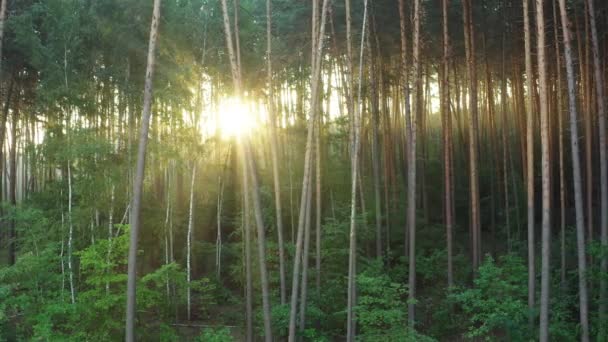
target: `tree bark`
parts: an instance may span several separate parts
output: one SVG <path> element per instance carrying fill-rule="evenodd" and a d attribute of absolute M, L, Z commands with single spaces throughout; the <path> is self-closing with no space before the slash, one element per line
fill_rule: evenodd
<path fill-rule="evenodd" d="M 293 270 L 289 328 L 288 342 L 295 342 L 296 322 L 296 310 L 298 295 L 299 277 L 302 251 L 302 247 L 305 219 L 307 193 L 311 190 L 309 186 L 309 180 L 311 176 L 311 165 L 315 120 L 317 115 L 316 110 L 311 110 L 310 117 L 307 126 L 307 136 L 304 160 L 304 167 L 302 189 L 299 212 Z M 314 55 L 314 65 L 312 66 L 311 89 L 311 109 L 317 108 L 319 80 L 320 80 L 321 59 L 325 32 L 326 13 L 328 4 L 328 0 L 323 0 L 321 15 L 321 22 L 318 36 L 313 35 L 313 40 L 318 40 L 314 45 L 316 49 Z"/>
<path fill-rule="evenodd" d="M 474 37 L 473 27 L 472 8 L 470 0 L 463 0 L 463 14 L 465 45 L 467 64 L 467 73 L 469 84 L 469 164 L 471 219 L 472 247 L 473 270 L 476 274 L 481 258 L 481 242 L 480 219 L 478 161 L 478 133 L 477 84 L 475 60 Z"/>
<path fill-rule="evenodd" d="M 447 283 L 448 287 L 454 286 L 453 279 L 453 261 L 452 259 L 453 249 L 452 245 L 453 221 L 451 206 L 452 201 L 451 164 L 451 119 L 449 104 L 449 85 L 448 81 L 449 73 L 449 41 L 448 0 L 442 0 L 442 22 L 443 44 L 443 53 L 441 83 L 441 107 L 443 130 L 443 155 L 444 177 L 444 210 L 446 230 L 447 254 Z"/>
<path fill-rule="evenodd" d="M 196 162 L 193 162 L 191 181 L 190 192 L 189 210 L 188 219 L 187 242 L 186 250 L 187 252 L 187 260 L 186 264 L 187 272 L 187 318 L 189 322 L 191 319 L 191 275 L 192 271 L 191 262 L 191 250 L 193 230 L 194 218 L 194 188 L 196 173 Z"/>
<path fill-rule="evenodd" d="M 587 0 L 590 24 L 591 28 L 591 36 L 593 59 L 598 118 L 600 167 L 600 212 L 601 244 L 604 249 L 608 246 L 608 163 L 606 149 L 606 119 L 604 91 L 603 76 L 598 39 L 598 33 L 596 25 L 596 16 L 593 0 Z M 600 315 L 600 322 L 605 322 L 608 315 L 608 283 L 605 277 L 600 277 L 600 303 L 599 307 Z M 601 260 L 601 272 L 605 275 L 608 271 L 608 257 L 604 254 Z M 605 339 L 608 328 L 602 325 L 601 330 L 601 334 Z"/>
<path fill-rule="evenodd" d="M 357 182 L 359 179 L 359 158 L 361 123 L 360 115 L 362 110 L 361 108 L 363 103 L 361 90 L 363 81 L 364 44 L 365 40 L 367 17 L 367 5 L 368 1 L 364 0 L 364 8 L 361 38 L 359 61 L 357 100 L 357 105 L 353 107 L 353 139 L 351 147 L 351 199 L 349 245 L 349 261 L 347 299 L 347 342 L 353 342 L 356 338 L 356 318 L 354 308 L 356 305 L 356 258 L 357 240 L 356 227 L 356 200 Z M 360 190 L 363 187 L 359 186 Z"/>
<path fill-rule="evenodd" d="M 274 105 L 274 91 L 272 79 L 272 47 L 271 43 L 272 39 L 271 27 L 272 23 L 271 0 L 266 0 L 267 30 L 267 71 L 268 93 L 268 110 L 271 132 L 271 152 L 273 172 L 273 178 L 276 218 L 277 239 L 279 254 L 279 269 L 280 293 L 281 305 L 286 303 L 285 262 L 285 257 L 283 237 L 283 226 L 280 184 L 280 177 L 278 163 L 278 157 L 277 148 L 278 144 L 277 133 L 277 122 Z"/>
<path fill-rule="evenodd" d="M 551 222 L 550 217 L 551 212 L 550 207 L 550 170 L 548 104 L 548 94 L 546 70 L 545 43 L 545 30 L 543 0 L 536 0 L 537 61 L 538 65 L 538 75 L 540 110 L 541 152 L 542 199 L 542 247 L 541 280 L 540 317 L 540 341 L 544 342 L 549 340 L 549 315 L 550 283 L 550 239 L 551 235 L 550 226 Z"/>
<path fill-rule="evenodd" d="M 584 214 L 582 188 L 582 178 L 581 174 L 578 127 L 578 117 L 576 99 L 575 78 L 572 54 L 570 25 L 568 19 L 565 0 L 559 0 L 561 22 L 563 37 L 565 62 L 567 74 L 567 82 L 570 123 L 570 137 L 572 161 L 574 194 L 575 200 L 577 245 L 577 254 L 579 281 L 579 301 L 580 309 L 581 338 L 584 342 L 589 340 L 588 314 L 588 300 L 586 280 L 586 265 L 585 244 L 584 229 L 585 231 Z"/>
<path fill-rule="evenodd" d="M 417 162 L 416 157 L 417 119 L 421 116 L 421 105 L 420 101 L 421 95 L 420 45 L 420 27 L 421 7 L 420 0 L 414 0 L 413 35 L 413 46 L 412 55 L 413 75 L 415 84 L 414 89 L 414 107 L 409 126 L 408 180 L 407 197 L 407 223 L 409 235 L 409 247 L 408 288 L 408 325 L 412 328 L 414 327 L 415 319 L 416 277 L 416 252 L 415 248 L 416 244 L 416 166 Z"/>
<path fill-rule="evenodd" d="M 245 153 L 244 154 L 249 170 L 248 174 L 250 175 L 252 188 L 251 191 L 252 200 L 254 207 L 254 213 L 257 231 L 258 253 L 260 277 L 262 292 L 263 315 L 264 323 L 264 338 L 266 342 L 273 342 L 272 333 L 270 300 L 269 283 L 266 265 L 266 249 L 265 228 L 262 215 L 261 204 L 257 171 L 257 168 L 253 159 L 253 155 L 251 149 L 250 142 L 246 141 L 244 144 Z"/>
<path fill-rule="evenodd" d="M 131 209 L 131 217 L 130 221 L 131 225 L 128 259 L 127 303 L 126 310 L 126 342 L 132 342 L 135 340 L 136 285 L 138 234 L 140 222 L 140 212 L 143 186 L 146 152 L 151 115 L 152 95 L 152 84 L 154 69 L 155 57 L 155 53 L 160 15 L 160 6 L 161 0 L 154 0 L 153 14 L 151 24 L 145 81 L 144 92 L 144 97 L 140 137 L 138 147 L 138 152 L 135 178 L 133 184 L 133 197 Z"/>
<path fill-rule="evenodd" d="M 528 94 L 526 105 L 526 171 L 527 209 L 528 269 L 528 296 L 529 322 L 532 327 L 534 319 L 533 313 L 535 305 L 535 244 L 534 240 L 535 236 L 534 227 L 534 161 L 534 123 L 533 106 L 532 83 L 534 75 L 532 70 L 531 43 L 529 16 L 529 0 L 524 0 L 523 4 L 525 51 L 525 61 L 526 83 Z"/>

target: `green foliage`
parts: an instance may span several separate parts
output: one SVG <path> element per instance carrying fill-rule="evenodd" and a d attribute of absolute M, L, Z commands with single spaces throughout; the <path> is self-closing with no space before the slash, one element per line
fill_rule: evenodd
<path fill-rule="evenodd" d="M 433 341 L 432 338 L 424 336 L 409 328 L 407 324 L 407 305 L 405 301 L 407 294 L 406 288 L 402 284 L 394 282 L 383 269 L 382 262 L 374 259 L 357 278 L 358 302 L 355 310 L 360 331 L 358 338 L 362 341 Z"/>
<path fill-rule="evenodd" d="M 196 341 L 205 342 L 230 342 L 235 341 L 230 332 L 229 328 L 223 327 L 225 328 L 205 328 L 197 339 Z"/>
<path fill-rule="evenodd" d="M 506 255 L 499 258 L 499 262 L 497 264 L 492 257 L 488 256 L 480 267 L 473 288 L 455 289 L 451 296 L 454 301 L 459 304 L 467 318 L 468 324 L 467 336 L 471 338 L 483 338 L 487 340 L 492 340 L 503 336 L 511 340 L 524 340 L 527 335 L 527 324 L 528 310 L 526 298 L 527 294 L 526 280 L 527 276 L 527 270 L 522 258 L 512 255 Z"/>
<path fill-rule="evenodd" d="M 1 331 L 12 331 L 19 339 L 50 340 L 80 340 L 113 341 L 122 337 L 124 327 L 122 320 L 115 317 L 123 317 L 125 303 L 126 281 L 126 259 L 128 248 L 128 226 L 117 225 L 118 234 L 111 240 L 99 240 L 85 249 L 74 253 L 74 257 L 78 257 L 82 282 L 78 288 L 76 303 L 71 304 L 66 269 L 61 273 L 61 260 L 58 253 L 58 246 L 52 244 L 36 255 L 32 253 L 20 256 L 15 266 L 0 269 L 0 321 Z M 183 303 L 186 284 L 185 272 L 175 263 L 162 266 L 139 279 L 137 296 L 139 316 L 140 337 L 161 336 L 161 340 L 175 340 L 176 332 L 166 324 L 161 324 L 158 328 L 156 321 L 143 318 L 149 316 L 169 320 L 172 313 L 172 302 Z M 191 283 L 193 292 L 204 299 L 208 308 L 213 308 L 216 286 L 205 277 Z M 168 281 L 178 296 L 169 298 L 165 292 Z M 0 337 L 9 337 L 0 333 Z"/>

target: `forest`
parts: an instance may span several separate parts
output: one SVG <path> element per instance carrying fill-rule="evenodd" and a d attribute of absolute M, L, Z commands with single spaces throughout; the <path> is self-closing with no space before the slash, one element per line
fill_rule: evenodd
<path fill-rule="evenodd" d="M 0 0 L 0 341 L 290 341 L 608 341 L 608 155 L 605 94 L 608 90 L 608 1 L 597 0 Z"/>

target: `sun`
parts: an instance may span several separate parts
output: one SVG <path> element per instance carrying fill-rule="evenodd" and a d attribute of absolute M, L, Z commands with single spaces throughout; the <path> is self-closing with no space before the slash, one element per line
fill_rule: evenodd
<path fill-rule="evenodd" d="M 253 113 L 248 105 L 240 99 L 234 98 L 229 98 L 220 102 L 218 107 L 219 125 L 222 137 L 227 139 L 237 137 L 246 136 L 255 128 L 256 124 Z"/>

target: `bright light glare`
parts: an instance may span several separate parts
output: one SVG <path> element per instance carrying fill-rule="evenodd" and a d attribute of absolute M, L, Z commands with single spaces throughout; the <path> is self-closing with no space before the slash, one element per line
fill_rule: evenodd
<path fill-rule="evenodd" d="M 247 105 L 238 99 L 234 98 L 230 98 L 221 102 L 218 109 L 219 119 L 219 127 L 221 131 L 222 137 L 227 138 L 238 137 L 247 135 L 256 125 L 253 114 L 249 109 Z"/>

